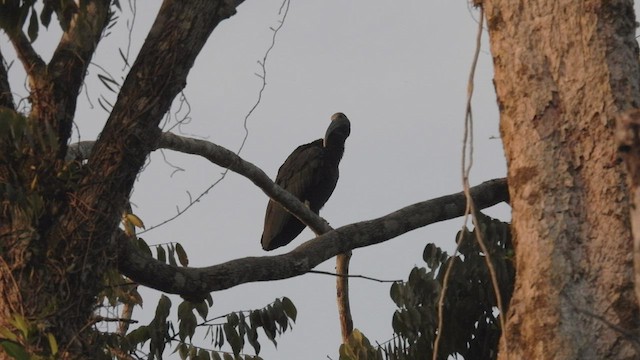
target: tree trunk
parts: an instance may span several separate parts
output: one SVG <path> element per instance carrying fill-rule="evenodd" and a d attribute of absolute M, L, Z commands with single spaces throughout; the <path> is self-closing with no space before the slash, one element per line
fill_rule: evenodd
<path fill-rule="evenodd" d="M 623 165 L 616 162 L 616 149 L 613 133 L 616 113 L 639 105 L 638 47 L 634 37 L 635 21 L 632 1 L 484 0 L 495 71 L 495 84 L 500 112 L 500 129 L 508 164 L 508 178 L 512 209 L 517 278 L 500 349 L 500 359 L 633 359 L 640 355 L 624 335 L 635 330 L 638 322 L 638 307 L 634 293 L 631 234 L 629 221 L 628 192 Z"/>
<path fill-rule="evenodd" d="M 116 271 L 118 252 L 116 239 L 119 221 L 135 180 L 149 152 L 155 147 L 160 134 L 158 124 L 170 107 L 172 100 L 185 87 L 187 74 L 212 31 L 222 21 L 235 13 L 235 7 L 243 1 L 183 1 L 165 0 L 150 32 L 120 91 L 118 99 L 87 163 L 64 161 L 75 111 L 77 96 L 95 49 L 108 22 L 110 0 L 80 1 L 49 63 L 45 65 L 19 27 L 7 33 L 28 75 L 31 107 L 27 117 L 17 114 L 6 94 L 10 94 L 5 66 L 0 67 L 0 188 L 0 359 L 8 358 L 20 351 L 32 356 L 79 359 L 94 359 L 104 357 L 105 342 L 114 340 L 97 332 L 93 314 L 108 271 Z M 17 10 L 8 2 L 0 11 L 14 11 L 6 16 L 17 17 Z"/>

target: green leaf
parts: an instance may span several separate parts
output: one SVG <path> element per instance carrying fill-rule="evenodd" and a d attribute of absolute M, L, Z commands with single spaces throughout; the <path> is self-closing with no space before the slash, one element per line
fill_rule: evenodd
<path fill-rule="evenodd" d="M 229 343 L 233 351 L 234 355 L 238 355 L 242 349 L 243 345 L 243 341 L 238 334 L 233 326 L 226 322 L 223 326 L 224 333 L 228 343 Z"/>
<path fill-rule="evenodd" d="M 184 343 L 180 343 L 177 348 L 178 349 L 178 353 L 181 359 L 183 360 L 187 358 L 188 354 L 188 349 L 186 344 Z"/>
<path fill-rule="evenodd" d="M 245 335 L 247 330 L 248 326 L 246 322 L 245 316 L 243 312 L 239 312 L 239 319 L 237 329 L 238 327 L 238 332 L 241 338 L 244 338 Z"/>
<path fill-rule="evenodd" d="M 201 301 L 195 304 L 194 303 L 194 307 L 203 320 L 206 320 L 208 314 L 209 308 L 209 307 L 205 301 Z"/>
<path fill-rule="evenodd" d="M 260 310 L 252 310 L 250 313 L 250 317 L 249 315 L 251 327 L 255 329 L 262 326 L 262 322 Z"/>
<path fill-rule="evenodd" d="M 276 330 L 275 323 L 270 313 L 272 308 L 268 307 L 261 310 L 260 315 L 261 320 L 263 329 L 267 337 L 273 344 L 277 346 L 277 343 L 275 339 L 276 334 Z"/>
<path fill-rule="evenodd" d="M 390 291 L 390 296 L 396 305 L 400 307 L 404 305 L 404 303 L 402 300 L 402 283 L 398 282 L 394 282 L 391 286 Z"/>
<path fill-rule="evenodd" d="M 176 251 L 179 261 L 182 266 L 188 266 L 189 262 L 188 256 L 187 255 L 182 245 L 178 243 L 176 245 Z"/>
<path fill-rule="evenodd" d="M 51 352 L 51 355 L 55 356 L 58 352 L 58 345 L 54 335 L 51 333 L 47 333 L 47 336 Z"/>
<path fill-rule="evenodd" d="M 30 22 L 28 28 L 28 35 L 32 44 L 35 41 L 38 36 L 38 32 L 39 28 L 38 17 L 34 7 L 32 11 L 30 18 Z"/>
<path fill-rule="evenodd" d="M 216 326 L 216 330 L 214 340 L 214 346 L 221 348 L 224 344 L 224 337 L 223 333 L 221 329 L 221 325 L 217 325 L 219 326 Z"/>
<path fill-rule="evenodd" d="M 227 323 L 234 327 L 235 327 L 238 325 L 239 321 L 238 315 L 235 313 L 231 313 L 227 315 Z"/>
<path fill-rule="evenodd" d="M 356 356 L 352 349 L 346 344 L 341 344 L 339 350 L 339 360 L 356 360 Z"/>
<path fill-rule="evenodd" d="M 156 249 L 157 253 L 157 257 L 158 261 L 160 261 L 166 263 L 167 258 L 166 257 L 166 253 L 162 246 L 160 244 Z"/>
<path fill-rule="evenodd" d="M 43 26 L 48 27 L 50 23 L 52 14 L 54 9 L 53 8 L 51 4 L 51 2 L 45 1 L 40 16 L 40 20 Z"/>
<path fill-rule="evenodd" d="M 211 358 L 211 357 L 208 351 L 204 349 L 200 348 L 198 351 L 197 358 L 199 359 L 206 360 L 210 360 Z"/>
<path fill-rule="evenodd" d="M 173 266 L 177 266 L 177 263 L 175 257 L 175 249 L 173 245 L 174 244 L 169 244 L 168 247 L 168 260 L 169 264 Z"/>
<path fill-rule="evenodd" d="M 4 327 L 0 327 L 0 336 L 6 339 L 13 341 L 17 341 L 17 335 L 16 335 L 8 329 Z"/>
<path fill-rule="evenodd" d="M 143 344 L 150 339 L 150 334 L 148 326 L 144 325 L 143 325 L 132 331 L 128 334 L 126 336 L 127 340 L 134 346 L 141 345 Z"/>
<path fill-rule="evenodd" d="M 136 243 L 138 248 L 140 249 L 149 256 L 152 256 L 152 252 L 150 248 L 143 238 L 138 238 Z"/>
<path fill-rule="evenodd" d="M 256 354 L 256 355 L 259 354 L 261 347 L 260 343 L 258 341 L 258 336 L 256 328 L 251 327 L 247 329 L 247 337 L 249 344 L 253 347 Z"/>
<path fill-rule="evenodd" d="M 179 337 L 183 342 L 187 337 L 192 338 L 195 332 L 197 325 L 197 320 L 195 316 L 192 311 L 191 307 L 188 308 L 184 306 L 185 302 L 180 305 L 178 312 L 179 312 Z M 182 306 L 182 311 L 180 309 Z"/>
<path fill-rule="evenodd" d="M 297 315 L 297 310 L 295 306 L 292 301 L 288 298 L 283 296 L 282 301 L 283 309 L 287 316 L 294 322 L 296 321 Z"/>
<path fill-rule="evenodd" d="M 161 295 L 161 297 L 158 303 L 156 310 L 155 318 L 159 320 L 165 321 L 168 316 L 170 312 L 171 304 L 171 300 L 165 295 Z"/>
<path fill-rule="evenodd" d="M 22 345 L 8 341 L 0 341 L 0 347 L 2 347 L 7 354 L 17 360 L 29 360 L 30 358 Z"/>
<path fill-rule="evenodd" d="M 233 356 L 229 355 L 231 354 L 225 353 L 223 355 L 224 360 L 234 360 Z"/>
<path fill-rule="evenodd" d="M 15 314 L 12 323 L 17 329 L 21 331 L 24 337 L 27 338 L 29 337 L 29 329 L 27 323 L 25 319 L 22 315 L 18 314 Z"/>
<path fill-rule="evenodd" d="M 214 351 L 213 350 L 211 354 L 212 356 L 212 360 L 222 360 L 222 359 L 219 353 Z"/>

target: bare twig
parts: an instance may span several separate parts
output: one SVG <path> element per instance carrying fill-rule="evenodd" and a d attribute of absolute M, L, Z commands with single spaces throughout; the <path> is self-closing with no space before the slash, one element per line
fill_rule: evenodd
<path fill-rule="evenodd" d="M 273 31 L 271 43 L 267 49 L 261 61 L 257 61 L 261 69 L 261 74 L 256 74 L 262 81 L 261 88 L 259 89 L 256 101 L 246 114 L 243 121 L 244 135 L 240 145 L 235 154 L 239 156 L 245 145 L 249 135 L 248 121 L 253 113 L 261 103 L 263 93 L 267 85 L 266 79 L 267 75 L 267 70 L 266 65 L 269 55 L 276 45 L 276 39 L 279 32 L 284 25 L 289 10 L 290 0 L 284 0 L 281 5 L 279 12 L 282 16 L 277 27 L 270 29 Z M 157 224 L 150 226 L 145 230 L 139 233 L 148 232 L 174 220 L 183 214 L 191 208 L 203 198 L 219 183 L 226 177 L 229 169 L 225 169 L 221 174 L 219 178 L 211 184 L 194 199 L 190 199 L 189 203 L 183 208 L 177 210 L 176 214 L 164 220 Z M 169 131 L 175 127 L 181 125 L 182 121 L 168 129 Z M 243 1 L 236 1 L 237 4 Z"/>
<path fill-rule="evenodd" d="M 340 277 L 358 278 L 382 283 L 391 283 L 402 282 L 402 280 L 384 280 L 371 277 L 362 275 L 354 275 L 335 273 L 325 271 L 315 270 L 308 271 L 308 273 L 310 273 Z"/>

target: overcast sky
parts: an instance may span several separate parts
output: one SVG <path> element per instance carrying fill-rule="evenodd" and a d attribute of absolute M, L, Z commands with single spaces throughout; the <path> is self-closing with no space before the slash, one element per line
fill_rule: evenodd
<path fill-rule="evenodd" d="M 322 137 L 334 112 L 344 112 L 351 120 L 352 130 L 340 168 L 341 173 L 337 188 L 320 214 L 334 227 L 378 217 L 413 203 L 461 191 L 461 152 L 467 80 L 475 44 L 478 13 L 464 1 L 434 1 L 325 0 L 321 1 L 293 1 L 275 47 L 267 60 L 267 85 L 260 104 L 247 121 L 248 137 L 241 156 L 274 177 L 283 160 L 299 145 Z M 238 13 L 218 26 L 193 67 L 184 93 L 190 107 L 189 122 L 172 130 L 177 133 L 202 138 L 237 151 L 245 134 L 243 122 L 246 115 L 256 101 L 261 84 L 259 63 L 270 43 L 282 0 L 245 1 L 238 9 Z M 174 221 L 142 235 L 150 245 L 177 241 L 185 246 L 193 266 L 207 266 L 242 257 L 267 255 L 261 250 L 260 241 L 267 196 L 244 177 L 231 173 L 189 210 Z M 292 331 L 277 339 L 279 344 L 277 351 L 261 333 L 262 355 L 265 359 L 337 359 L 340 335 L 335 296 L 335 278 L 310 273 L 290 280 L 242 285 L 213 295 L 215 303 L 210 316 L 263 307 L 278 297 L 288 296 L 298 308 L 298 319 Z M 190 195 L 196 197 L 218 179 L 223 170 L 197 157 L 168 152 L 154 153 L 136 185 L 132 199 L 135 211 L 148 227 L 160 223 L 188 204 Z M 354 251 L 350 272 L 382 279 L 406 279 L 413 266 L 423 266 L 422 249 L 431 241 L 451 252 L 462 218 L 422 228 L 382 244 Z M 491 58 L 485 32 L 478 66 L 474 99 L 474 165 L 471 185 L 507 175 L 498 128 L 498 116 L 492 81 Z M 395 307 L 389 296 L 390 285 L 355 278 L 349 283 L 354 324 L 371 340 L 382 343 L 392 337 L 391 319 Z M 101 95 L 113 103 L 116 97 L 96 79 L 104 70 L 92 65 L 78 107 L 74 141 L 95 139 L 108 115 L 97 103 Z M 93 61 L 119 81 L 126 75 L 118 49 L 127 50 L 127 24 L 132 24 L 132 12 L 126 8 L 116 28 L 101 44 Z M 159 2 L 139 1 L 132 34 L 131 59 L 135 57 L 159 7 Z M 147 324 L 153 315 L 159 292 L 146 289 L 144 309 L 134 312 L 135 318 Z M 12 64 L 11 77 L 16 96 L 27 96 L 20 64 Z M 43 35 L 35 44 L 47 61 L 59 35 Z M 307 229 L 292 244 L 268 254 L 284 253 L 314 236 Z M 488 212 L 508 220 L 508 208 L 502 205 Z M 14 56 L 3 33 L 0 44 L 7 57 Z M 334 271 L 334 259 L 323 263 L 318 270 Z M 181 299 L 172 295 L 174 311 Z M 185 106 L 176 118 L 185 118 Z M 212 348 L 208 340 L 198 344 Z M 175 117 L 164 128 L 175 125 Z"/>

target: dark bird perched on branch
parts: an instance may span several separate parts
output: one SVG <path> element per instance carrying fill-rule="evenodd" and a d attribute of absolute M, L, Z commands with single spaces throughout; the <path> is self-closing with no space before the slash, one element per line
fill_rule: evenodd
<path fill-rule="evenodd" d="M 318 213 L 334 191 L 339 175 L 338 166 L 343 155 L 345 141 L 350 133 L 350 123 L 347 117 L 342 113 L 336 113 L 332 117 L 324 138 L 298 147 L 286 160 L 279 170 L 275 182 L 308 206 L 313 212 Z M 267 208 L 265 218 L 264 229 L 261 241 L 263 249 L 267 251 L 286 245 L 302 232 L 306 226 L 276 202 L 270 199 Z"/>

